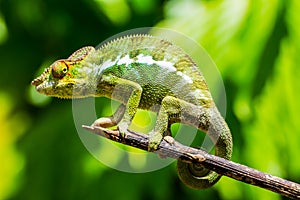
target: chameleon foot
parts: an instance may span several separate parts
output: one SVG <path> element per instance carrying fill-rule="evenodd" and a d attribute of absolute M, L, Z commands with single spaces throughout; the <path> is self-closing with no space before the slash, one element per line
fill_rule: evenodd
<path fill-rule="evenodd" d="M 165 135 L 164 140 L 170 144 L 170 145 L 174 145 L 175 143 L 175 139 L 171 136 L 166 136 Z"/>
<path fill-rule="evenodd" d="M 94 126 L 105 128 L 111 127 L 116 125 L 115 123 L 111 118 L 107 117 L 103 117 L 101 118 L 100 118 L 94 121 L 95 122 L 91 125 Z"/>
<path fill-rule="evenodd" d="M 126 135 L 128 127 L 128 123 L 124 122 L 121 121 L 118 125 L 118 129 L 121 137 L 124 138 L 126 137 Z"/>
<path fill-rule="evenodd" d="M 162 140 L 163 137 L 162 136 L 160 133 L 152 132 L 149 134 L 149 138 L 148 151 L 153 151 L 157 150 L 157 149 L 159 145 Z"/>

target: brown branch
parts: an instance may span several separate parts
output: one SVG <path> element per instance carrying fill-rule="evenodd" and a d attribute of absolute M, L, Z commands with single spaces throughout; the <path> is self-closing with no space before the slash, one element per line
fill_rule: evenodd
<path fill-rule="evenodd" d="M 264 173 L 244 165 L 239 164 L 210 154 L 202 150 L 182 145 L 169 136 L 166 136 L 159 146 L 157 151 L 154 153 L 158 153 L 159 155 L 181 160 L 185 162 L 192 163 L 199 163 L 204 167 L 212 170 L 222 175 L 227 176 L 236 180 L 263 188 L 272 191 L 290 198 L 300 199 L 300 184 L 296 183 L 274 176 Z M 83 128 L 94 133 L 102 136 L 114 141 L 135 147 L 141 149 L 148 151 L 148 135 L 129 131 L 128 132 L 125 139 L 119 136 L 119 131 L 115 130 L 110 130 L 99 127 L 89 126 L 83 126 Z"/>

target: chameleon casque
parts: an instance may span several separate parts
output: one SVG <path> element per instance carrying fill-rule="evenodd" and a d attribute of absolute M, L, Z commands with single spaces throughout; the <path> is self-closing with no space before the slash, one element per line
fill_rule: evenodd
<path fill-rule="evenodd" d="M 39 77 L 32 81 L 37 91 L 45 95 L 63 98 L 106 97 L 119 101 L 121 104 L 117 110 L 112 116 L 100 118 L 94 122 L 94 126 L 108 127 L 117 126 L 122 136 L 126 138 L 126 132 L 138 108 L 157 112 L 157 119 L 155 127 L 149 134 L 149 150 L 156 150 L 163 137 L 170 133 L 170 125 L 178 122 L 192 126 L 207 133 L 215 144 L 215 154 L 226 159 L 230 159 L 232 152 L 232 140 L 229 128 L 216 107 L 203 76 L 195 63 L 181 48 L 163 39 L 148 35 L 130 35 L 110 41 L 97 49 L 90 46 L 84 47 L 73 53 L 69 58 L 58 60 L 45 70 Z M 219 180 L 220 175 L 195 164 L 190 164 L 178 161 L 177 168 L 180 179 L 187 185 L 196 189 L 202 189 L 210 187 Z"/>

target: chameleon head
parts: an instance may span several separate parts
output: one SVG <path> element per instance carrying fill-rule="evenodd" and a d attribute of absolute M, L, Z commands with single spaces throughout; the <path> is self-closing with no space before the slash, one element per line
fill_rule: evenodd
<path fill-rule="evenodd" d="M 78 70 L 81 66 L 83 62 L 85 57 L 95 48 L 91 47 L 83 47 L 74 53 L 67 59 L 58 60 L 53 63 L 50 67 L 46 68 L 42 74 L 31 82 L 32 85 L 35 86 L 37 91 L 48 96 L 51 96 L 63 98 L 79 98 L 87 95 L 87 89 L 85 81 L 81 78 L 86 76 L 84 74 L 80 74 L 80 70 Z"/>
<path fill-rule="evenodd" d="M 31 82 L 31 84 L 35 86 L 37 91 L 43 94 L 50 96 L 60 97 L 67 98 L 72 98 L 74 85 L 76 84 L 76 80 L 74 75 L 76 74 L 73 68 L 71 63 L 70 63 L 65 60 L 59 60 L 55 62 L 50 66 L 51 67 L 46 68 L 44 72 L 38 77 Z"/>

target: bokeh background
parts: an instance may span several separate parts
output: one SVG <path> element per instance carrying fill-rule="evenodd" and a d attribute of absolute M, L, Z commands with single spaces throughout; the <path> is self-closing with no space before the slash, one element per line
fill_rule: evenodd
<path fill-rule="evenodd" d="M 179 31 L 195 40 L 204 47 L 216 63 L 225 83 L 227 98 L 227 110 L 226 119 L 233 133 L 234 149 L 233 160 L 271 174 L 300 183 L 300 130 L 299 126 L 300 106 L 300 66 L 300 31 L 298 27 L 300 23 L 300 1 L 296 0 L 201 0 L 171 0 L 167 1 L 151 0 L 12 0 L 0 0 L 0 167 L 0 199 L 125 199 L 273 199 L 285 199 L 277 194 L 224 177 L 214 187 L 201 191 L 191 190 L 182 184 L 177 177 L 174 163 L 169 166 L 154 172 L 138 174 L 120 172 L 105 166 L 88 153 L 77 135 L 72 116 L 72 105 L 71 101 L 39 96 L 30 85 L 30 81 L 38 74 L 39 70 L 59 58 L 65 58 L 75 50 L 86 45 L 96 45 L 107 38 L 122 31 L 139 27 L 152 26 L 168 28 Z M 114 154 L 110 152 L 113 160 Z"/>

